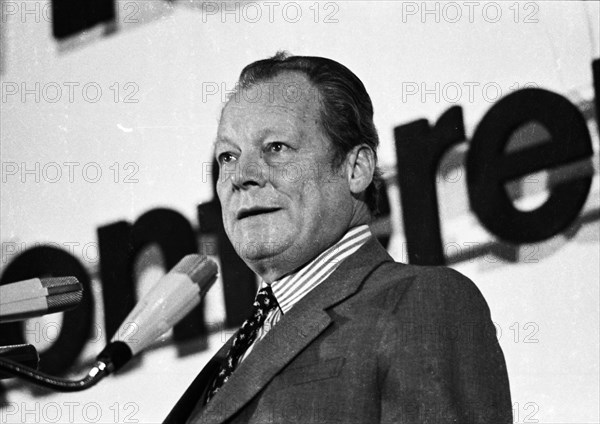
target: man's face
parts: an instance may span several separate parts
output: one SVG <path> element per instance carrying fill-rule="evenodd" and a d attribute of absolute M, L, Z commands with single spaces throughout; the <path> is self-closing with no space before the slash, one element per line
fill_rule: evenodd
<path fill-rule="evenodd" d="M 221 170 L 216 190 L 222 206 L 225 230 L 238 253 L 252 269 L 268 281 L 279 278 L 304 264 L 341 238 L 349 227 L 352 215 L 352 198 L 344 166 L 337 170 L 332 167 L 334 152 L 330 142 L 321 132 L 318 97 L 316 91 L 304 76 L 296 73 L 284 73 L 270 81 L 249 88 L 231 99 L 223 110 L 218 130 L 215 152 Z"/>

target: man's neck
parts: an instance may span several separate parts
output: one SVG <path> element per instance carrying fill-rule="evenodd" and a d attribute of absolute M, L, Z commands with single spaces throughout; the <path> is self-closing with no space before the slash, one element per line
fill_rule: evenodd
<path fill-rule="evenodd" d="M 295 272 L 304 267 L 320 255 L 325 251 L 333 246 L 341 240 L 348 232 L 357 227 L 368 223 L 360 219 L 356 224 L 350 226 L 333 240 L 325 245 L 316 247 L 311 250 L 310 254 L 302 255 L 297 252 L 290 253 L 285 251 L 264 260 L 253 263 L 248 265 L 262 280 L 269 284 L 286 276 Z"/>

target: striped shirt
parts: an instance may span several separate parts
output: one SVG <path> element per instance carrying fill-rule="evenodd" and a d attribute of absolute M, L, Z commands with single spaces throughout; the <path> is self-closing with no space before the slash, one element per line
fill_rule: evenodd
<path fill-rule="evenodd" d="M 283 314 L 287 313 L 294 305 L 316 287 L 330 276 L 345 259 L 354 253 L 372 236 L 368 225 L 361 225 L 351 229 L 336 243 L 299 270 L 271 283 L 271 287 L 274 295 L 277 300 L 279 307 L 271 312 L 267 316 L 252 345 L 246 351 L 240 362 L 246 358 L 253 348 L 281 318 Z M 263 281 L 260 288 L 268 284 Z"/>

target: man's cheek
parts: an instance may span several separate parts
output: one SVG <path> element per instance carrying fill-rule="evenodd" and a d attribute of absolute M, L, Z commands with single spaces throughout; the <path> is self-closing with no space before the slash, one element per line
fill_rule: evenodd
<path fill-rule="evenodd" d="M 223 222 L 226 235 L 231 239 L 235 238 L 237 235 L 239 238 L 239 234 L 236 234 L 236 232 L 239 233 L 241 229 L 238 227 L 236 230 L 236 223 L 235 221 L 230 214 L 226 213 L 224 213 L 223 218 Z"/>
<path fill-rule="evenodd" d="M 345 173 L 343 167 L 340 167 L 334 170 L 331 166 L 323 169 L 322 178 L 320 183 L 324 185 L 326 184 L 331 185 L 335 185 L 340 183 L 345 176 Z"/>
<path fill-rule="evenodd" d="M 291 187 L 296 186 L 307 180 L 313 180 L 317 174 L 315 171 L 316 166 L 314 164 L 297 161 L 288 161 L 272 165 L 269 169 L 269 179 L 275 187 Z"/>

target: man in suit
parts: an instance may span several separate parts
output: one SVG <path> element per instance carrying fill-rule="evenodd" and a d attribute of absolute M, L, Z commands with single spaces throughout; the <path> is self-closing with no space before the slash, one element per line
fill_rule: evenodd
<path fill-rule="evenodd" d="M 376 209 L 377 192 L 380 181 L 376 152 L 378 144 L 371 101 L 361 81 L 343 65 L 325 58 L 289 56 L 279 52 L 275 57 L 250 64 L 242 71 L 238 87 L 222 111 L 214 150 L 221 171 L 216 189 L 222 205 L 225 229 L 239 255 L 262 280 L 252 316 L 208 363 L 168 416 L 166 422 L 217 423 L 512 423 L 511 403 L 505 362 L 485 300 L 472 282 L 449 268 L 412 266 L 394 262 L 370 232 L 368 225 Z"/>

